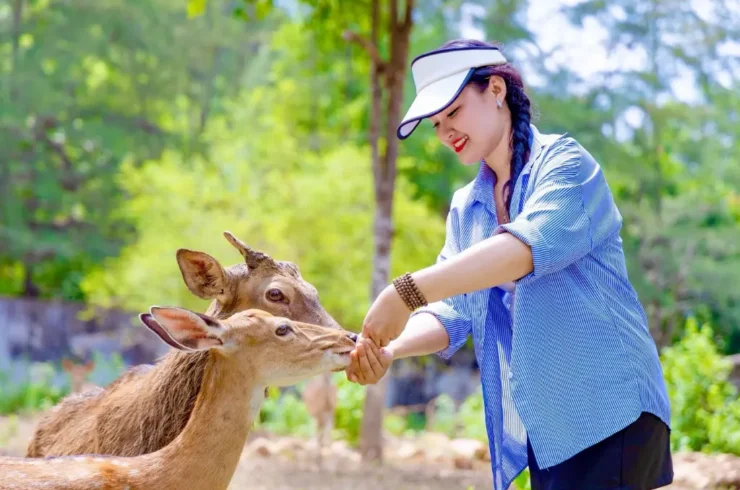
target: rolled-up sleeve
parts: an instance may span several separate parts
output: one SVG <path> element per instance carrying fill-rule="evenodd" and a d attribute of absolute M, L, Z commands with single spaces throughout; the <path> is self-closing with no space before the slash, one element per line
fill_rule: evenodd
<path fill-rule="evenodd" d="M 591 252 L 603 239 L 620 230 L 622 218 L 614 202 L 601 168 L 587 152 L 570 137 L 553 145 L 539 171 L 540 176 L 533 181 L 535 188 L 524 204 L 522 211 L 513 222 L 498 226 L 493 234 L 508 232 L 530 246 L 533 258 L 533 271 L 518 281 L 526 282 L 563 269 Z"/>
<path fill-rule="evenodd" d="M 466 295 L 458 295 L 437 302 L 431 303 L 414 311 L 411 316 L 422 314 L 430 314 L 436 317 L 444 327 L 448 334 L 450 342 L 448 347 L 436 354 L 445 359 L 449 358 L 466 343 L 468 336 L 472 330 L 472 323 L 466 307 Z M 448 214 L 446 226 L 446 237 L 444 246 L 437 258 L 438 263 L 443 261 L 459 252 L 457 235 L 459 228 L 457 211 L 453 208 Z"/>

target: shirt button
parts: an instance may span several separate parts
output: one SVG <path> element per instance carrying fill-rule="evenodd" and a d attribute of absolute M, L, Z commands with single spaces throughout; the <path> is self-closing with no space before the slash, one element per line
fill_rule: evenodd
<path fill-rule="evenodd" d="M 511 380 L 513 377 L 513 372 L 509 371 L 508 375 L 508 379 Z"/>

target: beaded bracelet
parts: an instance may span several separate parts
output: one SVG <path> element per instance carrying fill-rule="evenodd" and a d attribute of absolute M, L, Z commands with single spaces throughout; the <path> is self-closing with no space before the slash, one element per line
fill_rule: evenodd
<path fill-rule="evenodd" d="M 409 309 L 413 311 L 423 306 L 427 306 L 428 304 L 421 292 L 418 288 L 410 274 L 408 272 L 393 280 L 393 285 Z"/>

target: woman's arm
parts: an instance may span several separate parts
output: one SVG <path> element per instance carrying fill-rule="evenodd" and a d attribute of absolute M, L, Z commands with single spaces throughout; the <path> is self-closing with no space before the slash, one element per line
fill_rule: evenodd
<path fill-rule="evenodd" d="M 450 338 L 448 332 L 442 324 L 434 315 L 427 313 L 415 315 L 410 318 L 404 330 L 398 338 L 392 341 L 386 348 L 391 354 L 394 360 L 403 358 L 420 356 L 432 354 L 446 349 L 450 343 Z"/>
<path fill-rule="evenodd" d="M 494 287 L 523 277 L 533 271 L 533 256 L 529 246 L 509 233 L 502 233 L 480 242 L 445 261 L 413 273 L 412 277 L 428 302 L 433 302 L 456 295 Z"/>

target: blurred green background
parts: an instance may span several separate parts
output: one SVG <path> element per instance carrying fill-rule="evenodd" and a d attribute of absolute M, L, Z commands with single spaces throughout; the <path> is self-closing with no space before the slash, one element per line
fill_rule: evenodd
<path fill-rule="evenodd" d="M 208 252 L 227 265 L 241 260 L 221 234 L 229 229 L 253 247 L 298 264 L 305 279 L 317 286 L 326 309 L 345 327 L 358 331 L 370 300 L 375 206 L 370 144 L 371 62 L 365 50 L 343 38 L 345 30 L 369 34 L 371 1 L 340 1 L 10 0 L 0 7 L 0 295 L 6 300 L 58 301 L 137 312 L 156 304 L 175 304 L 202 310 L 207 306 L 186 289 L 175 261 L 175 250 L 182 247 Z M 415 3 L 408 59 L 455 37 L 473 37 L 503 42 L 506 55 L 522 72 L 537 115 L 533 122 L 544 132 L 569 132 L 600 161 L 625 220 L 622 235 L 631 279 L 648 314 L 652 333 L 662 353 L 676 420 L 674 447 L 740 453 L 740 405 L 729 377 L 731 355 L 740 352 L 740 7 L 728 1 L 640 0 L 550 2 L 543 0 L 453 1 L 433 0 Z M 438 143 L 429 124 L 422 124 L 413 137 L 400 144 L 395 196 L 391 275 L 432 264 L 444 240 L 444 222 L 452 192 L 474 177 L 477 167 L 465 168 Z M 14 395 L 19 383 L 2 383 L 2 412 L 12 412 L 37 395 Z M 337 419 L 347 438 L 358 438 L 356 407 Z M 280 407 L 266 404 L 263 423 L 300 424 L 301 417 L 269 416 Z M 378 49 L 385 58 L 393 51 L 393 40 L 382 30 Z M 342 384 L 347 400 L 362 400 L 363 388 Z M 402 113 L 414 95 L 410 74 L 406 74 Z M 52 403 L 61 394 L 49 389 Z M 391 421 L 401 432 L 409 427 Z"/>

